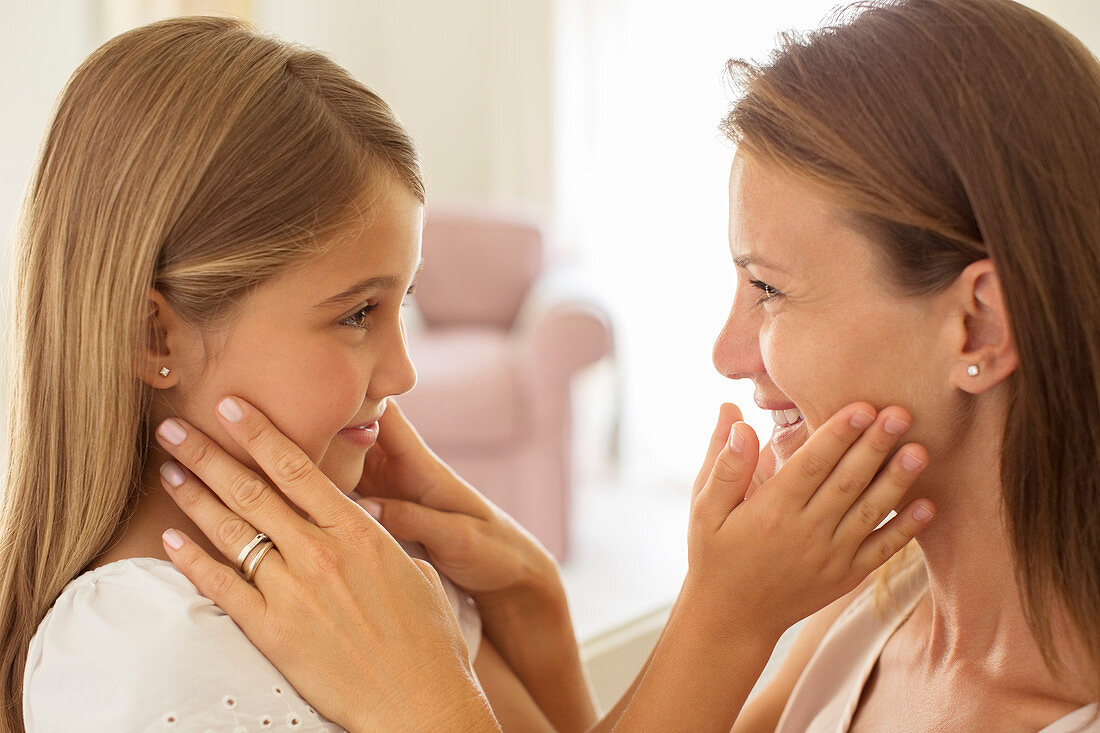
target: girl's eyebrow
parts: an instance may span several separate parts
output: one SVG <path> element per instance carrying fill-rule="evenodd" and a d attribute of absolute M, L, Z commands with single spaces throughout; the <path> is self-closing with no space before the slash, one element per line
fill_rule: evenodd
<path fill-rule="evenodd" d="M 400 280 L 397 276 L 376 276 L 359 281 L 343 291 L 328 298 L 315 306 L 315 310 L 325 310 L 339 306 L 350 305 L 358 301 L 364 293 L 374 290 L 393 288 L 399 286 Z M 413 278 L 420 273 L 425 265 L 422 259 Z"/>

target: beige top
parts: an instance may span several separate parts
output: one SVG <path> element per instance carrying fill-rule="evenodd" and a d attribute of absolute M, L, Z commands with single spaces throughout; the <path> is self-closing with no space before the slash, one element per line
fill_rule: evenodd
<path fill-rule="evenodd" d="M 888 638 L 910 614 L 929 586 L 924 562 L 914 562 L 903 569 L 890 583 L 897 603 L 876 613 L 873 587 L 856 597 L 829 629 L 795 685 L 775 733 L 846 733 L 849 729 L 865 685 Z M 1094 703 L 1076 710 L 1042 729 L 1039 733 L 1100 733 L 1100 717 L 1095 718 L 1098 704 Z"/>

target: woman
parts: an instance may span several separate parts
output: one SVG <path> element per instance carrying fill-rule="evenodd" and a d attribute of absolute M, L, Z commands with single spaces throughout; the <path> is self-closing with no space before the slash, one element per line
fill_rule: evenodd
<path fill-rule="evenodd" d="M 874 405 L 901 404 L 913 414 L 912 439 L 927 447 L 933 461 L 909 494 L 932 498 L 939 518 L 919 539 L 920 549 L 884 583 L 888 597 L 877 611 L 871 588 L 852 594 L 809 620 L 779 674 L 738 716 L 733 730 L 1100 730 L 1095 708 L 1100 692 L 1100 465 L 1100 340 L 1095 327 L 1100 307 L 1100 65 L 1081 43 L 1048 19 L 1009 0 L 907 0 L 860 4 L 851 17 L 802 38 L 787 37 L 768 65 L 731 64 L 744 92 L 723 126 L 739 147 L 731 172 L 730 244 L 740 283 L 728 321 L 714 347 L 715 365 L 725 376 L 753 379 L 762 408 L 799 410 L 797 422 L 778 430 L 772 443 L 780 466 L 819 436 L 825 418 L 856 395 Z M 431 554 L 465 570 L 467 587 L 500 571 L 490 540 L 470 541 L 474 520 L 431 511 L 441 503 L 429 493 L 381 501 L 380 522 L 398 537 L 421 536 Z M 685 710 L 728 697 L 732 678 L 713 677 L 706 697 L 683 695 Z M 641 694 L 669 636 L 668 631 L 630 694 Z M 538 615 L 516 599 L 513 613 L 535 625 Z M 205 570 L 183 567 L 197 583 Z"/>
<path fill-rule="evenodd" d="M 326 57 L 223 18 L 181 18 L 138 28 L 103 45 L 76 71 L 59 101 L 28 197 L 19 252 L 10 460 L 0 532 L 0 640 L 4 702 L 0 730 L 378 729 L 409 715 L 417 727 L 446 730 L 457 723 L 541 730 L 586 725 L 593 715 L 567 614 L 541 613 L 526 628 L 553 630 L 556 648 L 515 648 L 516 635 L 501 633 L 525 588 L 527 601 L 561 600 L 556 572 L 540 550 L 516 530 L 506 536 L 518 561 L 472 579 L 452 567 L 478 595 L 487 633 L 469 597 L 422 560 L 423 547 L 395 541 L 351 499 L 357 488 L 416 486 L 478 512 L 489 508 L 425 451 L 386 404 L 416 382 L 404 343 L 401 307 L 419 269 L 424 190 L 414 144 L 384 102 Z M 824 473 L 780 472 L 748 507 L 729 516 L 749 488 L 757 447 L 747 435 L 738 455 L 723 446 L 734 416 L 728 413 L 695 502 L 695 574 L 684 604 L 698 621 L 737 611 L 756 646 L 738 645 L 757 664 L 783 626 L 846 592 L 927 524 L 929 502 L 919 500 L 880 530 L 875 527 L 919 475 L 893 458 L 876 474 L 901 436 L 884 434 L 882 424 L 905 410 L 859 404 L 839 410 L 832 429 L 806 446 L 813 463 L 855 475 L 860 492 Z M 213 604 L 168 559 L 200 556 L 226 552 L 268 598 L 224 567 L 220 582 L 201 581 Z M 227 485 L 236 516 L 208 502 L 169 455 L 183 456 L 200 473 L 239 470 Z M 293 662 L 336 646 L 355 651 L 350 657 L 300 674 Z M 363 466 L 387 419 L 388 449 Z M 698 625 L 676 638 L 714 645 L 716 635 L 697 636 Z M 161 534 L 176 525 L 198 540 L 181 547 L 181 534 Z M 282 487 L 295 506 L 272 493 L 264 474 Z M 666 707 L 659 688 L 647 700 Z M 205 540 L 199 528 L 220 524 Z M 926 456 L 919 445 L 901 455 Z"/>

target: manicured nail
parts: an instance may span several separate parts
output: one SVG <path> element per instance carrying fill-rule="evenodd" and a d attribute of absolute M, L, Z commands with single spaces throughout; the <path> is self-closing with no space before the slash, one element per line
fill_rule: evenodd
<path fill-rule="evenodd" d="M 911 472 L 919 469 L 925 465 L 924 462 L 907 453 L 903 453 L 900 460 L 902 467 L 906 470 Z"/>
<path fill-rule="evenodd" d="M 177 487 L 181 485 L 185 479 L 185 475 L 180 466 L 176 463 L 172 461 L 167 461 L 161 466 L 160 471 L 161 475 L 170 486 Z"/>
<path fill-rule="evenodd" d="M 884 424 L 884 428 L 887 433 L 894 435 L 898 435 L 904 432 L 909 428 L 909 424 L 901 420 L 891 417 L 886 420 Z"/>
<path fill-rule="evenodd" d="M 925 505 L 920 503 L 915 509 L 913 513 L 914 519 L 921 522 L 926 521 L 932 517 L 934 512 Z"/>
<path fill-rule="evenodd" d="M 361 499 L 359 503 L 375 520 L 380 520 L 382 510 L 382 506 L 377 502 L 367 499 Z"/>
<path fill-rule="evenodd" d="M 174 550 L 178 550 L 184 545 L 184 540 L 182 536 L 173 529 L 168 529 L 163 533 L 162 538 L 167 545 Z"/>
<path fill-rule="evenodd" d="M 182 443 L 186 438 L 186 433 L 180 424 L 173 419 L 169 418 L 162 422 L 157 431 L 158 435 L 171 444 L 178 445 Z"/>
<path fill-rule="evenodd" d="M 240 421 L 243 416 L 243 412 L 238 402 L 230 397 L 226 397 L 218 404 L 218 412 L 227 420 L 235 423 Z"/>
<path fill-rule="evenodd" d="M 745 445 L 745 439 L 736 429 L 736 423 L 730 430 L 729 442 L 730 448 L 737 453 L 743 452 Z"/>
<path fill-rule="evenodd" d="M 853 414 L 850 419 L 850 424 L 858 429 L 863 429 L 872 424 L 874 420 L 874 416 L 864 411 L 861 410 L 854 413 Z"/>

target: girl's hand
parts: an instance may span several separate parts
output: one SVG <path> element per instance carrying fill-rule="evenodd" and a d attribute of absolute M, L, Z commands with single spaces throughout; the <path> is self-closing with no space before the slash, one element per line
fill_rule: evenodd
<path fill-rule="evenodd" d="M 911 501 L 886 525 L 876 528 L 910 488 L 928 460 L 926 449 L 916 444 L 905 445 L 880 472 L 881 465 L 911 421 L 904 409 L 891 407 L 877 414 L 869 404 L 857 403 L 843 408 L 819 429 L 776 471 L 772 451 L 759 451 L 757 437 L 733 405 L 724 405 L 692 501 L 689 529 L 689 571 L 649 665 L 629 700 L 616 706 L 615 731 L 671 731 L 729 730 L 784 629 L 843 595 L 908 543 L 931 518 L 933 508 L 928 500 Z"/>
<path fill-rule="evenodd" d="M 909 542 L 932 517 L 933 507 L 928 500 L 913 500 L 885 525 L 877 528 L 899 502 L 928 463 L 928 452 L 918 444 L 904 445 L 886 465 L 882 465 L 912 421 L 905 409 L 891 406 L 878 413 L 867 403 L 856 403 L 843 408 L 813 434 L 777 472 L 773 465 L 760 470 L 758 439 L 752 427 L 736 421 L 717 451 L 710 475 L 694 496 L 689 529 L 689 571 L 685 589 L 721 607 L 736 598 L 738 609 L 770 628 L 776 638 L 789 626 L 846 593 Z M 734 418 L 733 409 L 723 415 Z"/>
<path fill-rule="evenodd" d="M 362 508 L 342 494 L 297 446 L 280 433 L 258 410 L 239 398 L 227 398 L 219 408 L 219 422 L 281 489 L 277 491 L 226 453 L 215 442 L 179 418 L 164 422 L 157 432 L 158 442 L 191 472 L 162 468 L 163 484 L 168 493 L 234 566 L 223 565 L 177 531 L 165 532 L 165 546 L 170 558 L 204 595 L 221 607 L 306 699 L 325 716 L 352 731 L 411 729 L 499 730 L 483 694 L 472 678 L 466 646 L 435 571 L 426 563 L 413 560 Z M 262 530 L 276 545 L 257 566 L 253 587 L 235 571 L 237 554 Z M 307 521 L 287 499 L 317 522 Z M 221 411 L 232 401 L 239 409 Z M 173 535 L 184 543 L 174 548 Z"/>

